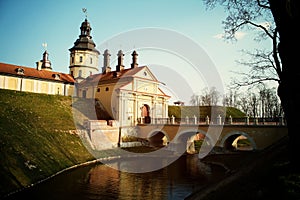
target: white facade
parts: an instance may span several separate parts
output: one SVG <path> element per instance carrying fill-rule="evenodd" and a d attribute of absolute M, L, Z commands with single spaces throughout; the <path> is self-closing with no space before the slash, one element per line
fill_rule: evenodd
<path fill-rule="evenodd" d="M 151 123 L 151 120 L 158 118 L 168 118 L 168 101 L 170 97 L 165 94 L 159 87 L 159 82 L 155 77 L 147 66 L 128 69 L 124 69 L 119 72 L 114 71 L 93 76 L 83 81 L 79 86 L 79 97 L 92 98 L 97 99 L 105 108 L 107 112 L 113 119 L 117 120 L 120 126 L 133 126 L 139 123 Z M 118 73 L 118 78 L 114 75 Z"/>

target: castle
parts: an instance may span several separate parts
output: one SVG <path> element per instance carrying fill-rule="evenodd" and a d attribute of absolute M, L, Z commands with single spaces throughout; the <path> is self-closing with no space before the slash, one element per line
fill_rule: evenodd
<path fill-rule="evenodd" d="M 97 50 L 91 35 L 92 28 L 86 17 L 80 27 L 80 34 L 73 47 L 69 49 L 70 55 L 69 74 L 57 72 L 53 71 L 47 50 L 43 54 L 42 60 L 36 62 L 36 68 L 15 65 L 4 63 L 0 63 L 0 89 L 8 89 L 29 92 L 72 96 L 89 99 L 94 99 L 102 104 L 112 119 L 118 120 L 121 126 L 131 126 L 140 123 L 150 123 L 151 118 L 164 118 L 168 117 L 168 100 L 171 98 L 163 92 L 159 87 L 159 82 L 151 71 L 147 66 L 139 66 L 137 62 L 138 55 L 136 51 L 131 52 L 132 62 L 129 68 L 126 68 L 124 64 L 124 54 L 121 49 L 117 54 L 118 61 L 114 71 L 110 65 L 110 53 L 107 48 L 103 54 L 104 57 L 102 70 L 99 74 L 99 61 L 100 51 Z"/>

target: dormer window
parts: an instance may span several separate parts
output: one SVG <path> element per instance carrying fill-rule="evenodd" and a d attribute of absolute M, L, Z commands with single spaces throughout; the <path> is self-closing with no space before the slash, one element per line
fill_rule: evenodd
<path fill-rule="evenodd" d="M 17 68 L 16 70 L 17 74 L 24 75 L 24 69 L 22 68 Z"/>
<path fill-rule="evenodd" d="M 60 80 L 60 74 L 53 74 L 52 77 L 56 80 Z"/>
<path fill-rule="evenodd" d="M 115 70 L 113 73 L 113 78 L 117 78 L 118 76 L 117 72 Z"/>

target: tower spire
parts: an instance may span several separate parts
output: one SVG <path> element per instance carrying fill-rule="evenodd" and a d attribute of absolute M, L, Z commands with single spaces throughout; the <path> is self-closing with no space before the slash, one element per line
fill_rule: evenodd
<path fill-rule="evenodd" d="M 51 65 L 51 61 L 49 59 L 49 54 L 47 50 L 47 43 L 43 43 L 42 46 L 44 47 L 44 51 L 43 55 L 42 60 L 41 60 L 38 62 L 37 63 L 38 67 L 37 65 L 38 70 L 46 70 L 51 71 L 52 69 Z"/>
<path fill-rule="evenodd" d="M 85 19 L 87 19 L 87 9 L 86 8 L 82 8 L 82 10 L 85 15 Z"/>

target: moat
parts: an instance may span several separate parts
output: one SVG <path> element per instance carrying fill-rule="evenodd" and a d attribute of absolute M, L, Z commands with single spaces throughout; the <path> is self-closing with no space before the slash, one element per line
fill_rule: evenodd
<path fill-rule="evenodd" d="M 220 166 L 206 164 L 200 161 L 197 154 L 192 155 L 184 155 L 180 157 L 174 162 L 168 166 L 156 171 L 144 173 L 132 173 L 122 172 L 100 163 L 86 166 L 70 170 L 24 191 L 11 195 L 8 199 L 44 199 L 66 200 L 70 199 L 75 200 L 106 199 L 122 199 L 126 200 L 137 199 L 184 199 L 195 191 L 204 187 L 208 184 L 220 180 L 225 176 L 226 170 Z"/>

